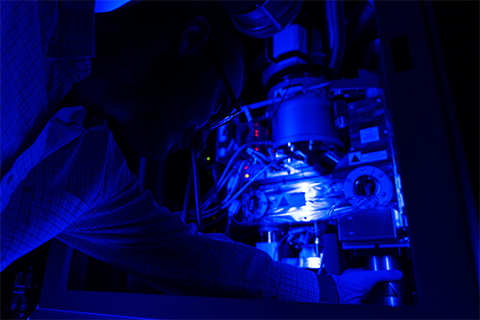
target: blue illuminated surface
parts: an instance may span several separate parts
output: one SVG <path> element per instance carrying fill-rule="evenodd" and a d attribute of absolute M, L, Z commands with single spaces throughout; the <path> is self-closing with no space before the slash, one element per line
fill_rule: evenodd
<path fill-rule="evenodd" d="M 389 298 L 390 302 L 389 304 L 393 307 L 394 305 L 395 307 L 394 297 L 391 297 Z"/>
<path fill-rule="evenodd" d="M 119 318 L 121 317 L 113 315 L 107 314 L 93 313 L 74 311 L 70 311 L 66 310 L 56 309 L 42 308 L 41 310 L 47 311 L 51 311 L 65 313 L 75 314 L 79 314 L 93 316 L 99 316 L 105 318 Z M 130 317 L 128 316 L 123 315 L 122 314 L 121 319 L 151 319 L 149 318 Z"/>
<path fill-rule="evenodd" d="M 396 227 L 399 228 L 403 227 L 403 221 L 401 215 L 400 217 L 400 212 L 397 210 L 393 210 L 394 212 L 394 218 Z"/>
<path fill-rule="evenodd" d="M 373 256 L 374 271 L 378 271 L 378 268 L 376 256 Z"/>
<path fill-rule="evenodd" d="M 126 3 L 130 2 L 132 0 L 97 0 L 95 3 L 95 13 L 99 13 L 112 11 L 118 8 Z"/>

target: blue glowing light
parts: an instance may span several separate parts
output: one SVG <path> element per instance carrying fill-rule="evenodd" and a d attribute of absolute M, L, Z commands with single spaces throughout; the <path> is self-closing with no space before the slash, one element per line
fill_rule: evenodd
<path fill-rule="evenodd" d="M 390 267 L 390 263 L 389 258 L 390 257 L 386 256 L 385 257 L 386 270 L 391 270 Z"/>
<path fill-rule="evenodd" d="M 393 210 L 394 214 L 394 218 L 396 227 L 399 228 L 403 227 L 403 221 L 399 211 L 397 210 Z"/>
<path fill-rule="evenodd" d="M 309 183 L 305 182 L 301 184 L 300 187 L 301 192 L 306 193 L 308 193 L 310 191 L 310 187 Z"/>
<path fill-rule="evenodd" d="M 378 271 L 378 268 L 376 256 L 373 256 L 374 271 Z"/>
<path fill-rule="evenodd" d="M 74 316 L 83 315 L 92 316 L 111 317 L 115 317 L 115 315 L 110 314 L 92 313 L 88 312 L 74 311 L 58 309 L 43 308 L 41 309 L 45 311 L 49 311 L 60 312 L 66 314 L 73 314 Z M 121 318 L 128 319 L 139 319 L 141 320 L 149 318 L 146 318 L 134 317 L 122 315 Z"/>
<path fill-rule="evenodd" d="M 99 13 L 112 11 L 118 8 L 126 3 L 130 2 L 132 0 L 96 0 L 95 5 L 95 13 Z"/>
<path fill-rule="evenodd" d="M 308 257 L 306 260 L 306 264 L 307 268 L 314 269 L 319 269 L 321 265 L 321 258 L 319 257 Z"/>
<path fill-rule="evenodd" d="M 390 302 L 391 303 L 389 303 L 392 307 L 395 306 L 395 301 L 394 297 L 391 297 L 389 298 Z"/>

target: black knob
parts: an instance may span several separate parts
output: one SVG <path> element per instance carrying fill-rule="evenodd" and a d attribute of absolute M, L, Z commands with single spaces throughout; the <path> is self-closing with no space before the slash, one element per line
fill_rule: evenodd
<path fill-rule="evenodd" d="M 376 183 L 375 179 L 371 176 L 361 176 L 355 181 L 354 186 L 355 193 L 360 196 L 369 196 L 374 195 L 377 187 L 376 188 Z"/>

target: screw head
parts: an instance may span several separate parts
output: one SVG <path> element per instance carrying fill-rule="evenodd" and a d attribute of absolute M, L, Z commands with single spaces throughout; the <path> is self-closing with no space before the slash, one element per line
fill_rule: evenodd
<path fill-rule="evenodd" d="M 11 311 L 14 311 L 17 307 L 16 303 L 12 303 L 11 307 L 10 308 Z"/>

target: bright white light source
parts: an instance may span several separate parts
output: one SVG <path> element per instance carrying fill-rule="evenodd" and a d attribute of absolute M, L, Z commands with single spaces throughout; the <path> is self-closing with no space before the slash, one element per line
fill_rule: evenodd
<path fill-rule="evenodd" d="M 305 182 L 301 184 L 300 189 L 302 192 L 307 193 L 310 191 L 310 185 L 307 183 Z"/>
<path fill-rule="evenodd" d="M 308 257 L 306 262 L 307 268 L 315 269 L 319 269 L 320 267 L 320 261 L 321 261 L 320 257 Z"/>
<path fill-rule="evenodd" d="M 390 263 L 389 258 L 390 257 L 386 256 L 385 257 L 386 270 L 391 270 L 390 267 Z"/>

